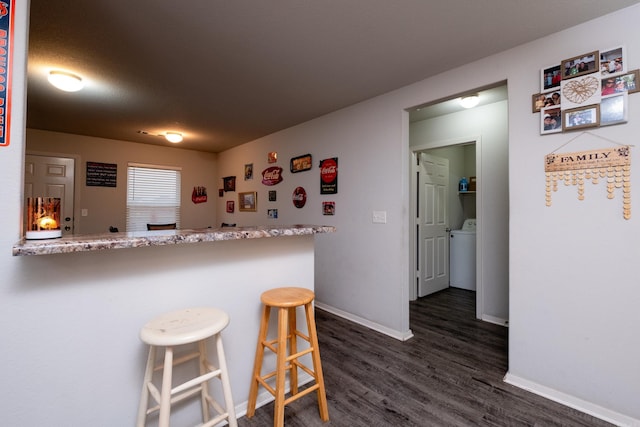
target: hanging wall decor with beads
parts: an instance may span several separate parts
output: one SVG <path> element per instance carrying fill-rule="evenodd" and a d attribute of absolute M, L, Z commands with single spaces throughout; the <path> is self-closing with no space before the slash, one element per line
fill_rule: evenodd
<path fill-rule="evenodd" d="M 599 184 L 601 180 L 607 183 L 607 199 L 614 199 L 616 190 L 622 189 L 623 215 L 625 219 L 630 219 L 631 215 L 631 159 L 630 146 L 620 146 L 615 148 L 566 153 L 552 153 L 547 155 L 545 159 L 546 189 L 546 206 L 552 206 L 551 191 L 558 191 L 558 181 L 563 181 L 565 186 L 573 185 L 577 186 L 579 200 L 584 200 L 584 181 L 590 181 L 594 184 Z"/>

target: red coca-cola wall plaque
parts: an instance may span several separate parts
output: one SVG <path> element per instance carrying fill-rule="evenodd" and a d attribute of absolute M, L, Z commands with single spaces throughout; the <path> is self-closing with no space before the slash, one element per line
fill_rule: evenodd
<path fill-rule="evenodd" d="M 321 161 L 320 164 L 321 190 L 321 194 L 337 194 L 338 158 L 330 158 Z"/>
<path fill-rule="evenodd" d="M 282 177 L 282 173 L 283 169 L 281 167 L 273 166 L 264 170 L 262 173 L 263 178 L 262 181 L 263 185 L 272 186 L 282 182 L 283 178 Z"/>
<path fill-rule="evenodd" d="M 297 187 L 294 191 L 292 197 L 293 203 L 296 208 L 301 208 L 305 206 L 307 198 L 306 190 L 302 187 Z"/>

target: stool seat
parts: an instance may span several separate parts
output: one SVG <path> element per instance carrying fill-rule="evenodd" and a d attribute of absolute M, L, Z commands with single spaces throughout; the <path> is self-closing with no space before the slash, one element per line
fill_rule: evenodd
<path fill-rule="evenodd" d="M 261 300 L 263 304 L 274 307 L 286 307 L 284 308 L 301 306 L 310 303 L 314 298 L 314 292 L 308 289 L 296 287 L 283 287 L 269 290 L 262 293 Z"/>
<path fill-rule="evenodd" d="M 308 289 L 296 287 L 283 287 L 264 291 L 260 297 L 263 305 L 261 322 L 246 414 L 249 419 L 255 414 L 259 386 L 263 386 L 275 399 L 274 410 L 274 426 L 280 427 L 284 426 L 284 408 L 289 403 L 315 391 L 317 396 L 319 414 L 322 421 L 329 421 L 329 416 L 313 309 L 314 292 Z M 274 371 L 262 374 L 262 365 L 266 349 L 276 354 L 276 366 Z M 268 327 L 272 308 L 278 311 L 277 334 L 276 339 L 268 339 Z M 298 369 L 311 376 L 314 383 L 303 390 L 299 390 L 298 377 Z M 306 320 L 307 334 L 297 326 L 296 311 L 299 307 L 303 308 Z M 311 357 L 313 368 L 307 366 L 301 358 L 307 355 Z M 286 375 L 289 379 L 289 397 L 285 397 Z M 306 348 L 298 349 L 298 340 L 306 342 Z"/>
<path fill-rule="evenodd" d="M 168 346 L 181 345 L 198 341 L 212 336 L 225 329 L 229 322 L 229 317 L 224 311 L 214 308 L 203 307 L 199 308 L 191 308 L 172 312 L 161 315 L 155 318 L 144 325 L 140 332 L 140 337 L 142 341 L 150 345 L 159 346 Z"/>
<path fill-rule="evenodd" d="M 145 427 L 148 414 L 159 412 L 158 427 L 169 427 L 171 406 L 176 403 L 196 395 L 200 395 L 203 422 L 202 427 L 211 427 L 225 421 L 232 427 L 237 427 L 235 412 L 222 341 L 221 333 L 229 323 L 229 316 L 222 310 L 206 307 L 199 307 L 174 311 L 158 316 L 147 323 L 140 329 L 140 339 L 149 345 L 149 349 L 137 419 L 136 427 Z M 174 385 L 172 381 L 174 366 L 196 362 L 198 375 L 180 384 Z M 209 394 L 209 382 L 213 379 L 220 379 L 225 408 Z M 207 358 L 207 338 L 212 338 L 215 344 L 218 363 L 217 367 Z M 157 363 L 156 354 L 158 349 L 164 350 L 163 362 Z M 162 374 L 159 388 L 153 374 L 159 370 Z M 214 409 L 217 415 L 211 418 L 210 407 Z M 181 355 L 174 355 L 175 349 L 181 349 Z M 149 407 L 150 396 L 156 404 Z"/>

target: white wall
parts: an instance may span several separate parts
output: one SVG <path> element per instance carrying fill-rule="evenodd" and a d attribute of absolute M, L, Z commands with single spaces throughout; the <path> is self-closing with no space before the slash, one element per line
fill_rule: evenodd
<path fill-rule="evenodd" d="M 319 300 L 403 336 L 409 331 L 408 300 L 409 166 L 408 117 L 405 108 L 448 97 L 454 93 L 509 79 L 510 242 L 510 376 L 513 381 L 526 380 L 533 389 L 615 418 L 619 424 L 640 423 L 640 369 L 640 336 L 634 326 L 640 324 L 637 248 L 640 230 L 636 212 L 630 221 L 622 219 L 621 199 L 608 200 L 601 188 L 586 186 L 586 201 L 578 202 L 573 188 L 560 188 L 550 209 L 544 203 L 543 156 L 567 142 L 572 134 L 539 136 L 539 117 L 531 112 L 531 95 L 539 90 L 539 68 L 585 52 L 626 44 L 631 69 L 640 67 L 639 5 L 612 15 L 468 65 L 262 139 L 220 156 L 220 175 L 224 177 L 223 162 L 237 155 L 243 165 L 252 152 L 258 160 L 275 148 L 287 162 L 290 156 L 311 152 L 316 160 L 337 155 L 341 164 L 336 217 L 322 217 L 318 204 L 321 198 L 316 194 L 304 216 L 305 222 L 336 224 L 338 233 L 318 237 L 315 281 Z M 0 268 L 4 274 L 0 291 L 0 319 L 3 348 L 0 363 L 9 373 L 0 384 L 6 424 L 84 425 L 90 410 L 94 418 L 106 414 L 115 421 L 104 425 L 126 425 L 133 419 L 137 397 L 136 378 L 143 356 L 127 368 L 106 363 L 105 352 L 122 350 L 111 342 L 60 340 L 43 328 L 49 319 L 41 314 L 44 308 L 60 326 L 73 325 L 77 334 L 89 337 L 96 324 L 74 321 L 79 309 L 100 319 L 105 310 L 92 311 L 98 300 L 127 303 L 131 309 L 148 311 L 127 317 L 126 326 L 133 333 L 150 310 L 142 298 L 143 291 L 154 289 L 150 280 L 140 284 L 103 265 L 98 271 L 105 276 L 76 275 L 70 261 L 56 262 L 57 256 L 28 261 L 10 256 L 11 245 L 20 238 L 24 133 L 24 86 L 27 20 L 25 3 L 18 1 L 14 60 L 11 147 L 0 148 L 0 183 L 3 194 L 0 228 Z M 640 95 L 630 96 L 630 123 L 593 131 L 615 141 L 633 144 L 640 131 Z M 77 374 L 92 359 L 65 360 L 60 348 L 97 358 L 99 378 Z M 125 274 L 150 263 L 144 252 L 132 251 Z M 577 151 L 609 144 L 586 136 L 566 147 Z M 52 268 L 67 281 L 51 288 L 37 284 Z M 169 285 L 168 299 L 185 295 L 179 289 L 187 280 L 178 283 L 156 283 L 162 290 Z M 371 224 L 372 210 L 387 210 L 388 224 Z M 317 167 L 299 180 L 310 188 L 318 186 Z M 104 408 L 120 392 L 128 403 Z M 46 408 L 35 412 L 29 402 L 45 402 Z M 199 289 L 204 289 L 211 276 L 203 273 Z M 638 174 L 632 175 L 633 188 L 638 188 Z M 96 262 L 111 259 L 95 255 Z M 82 304 L 87 297 L 94 303 Z"/>
<path fill-rule="evenodd" d="M 218 226 L 216 216 L 216 207 L 218 200 L 218 192 L 215 154 L 183 149 L 76 135 L 32 129 L 27 129 L 27 153 L 44 155 L 72 157 L 76 159 L 75 204 L 74 208 L 75 226 L 74 234 L 108 233 L 109 226 L 115 226 L 121 231 L 126 231 L 126 197 L 127 167 L 130 162 L 168 166 L 181 167 L 181 228 L 202 228 Z M 117 164 L 117 187 L 86 186 L 86 161 Z M 195 204 L 191 200 L 192 191 L 195 186 L 204 186 L 208 192 L 208 202 Z M 89 216 L 81 217 L 81 209 L 87 209 Z"/>
<path fill-rule="evenodd" d="M 478 279 L 482 284 L 478 297 L 481 301 L 478 316 L 501 324 L 509 319 L 508 234 L 509 215 L 508 210 L 508 121 L 507 100 L 484 106 L 413 123 L 411 127 L 410 146 L 417 147 L 439 146 L 453 142 L 459 143 L 476 139 L 476 155 L 481 163 L 481 176 L 478 182 L 478 190 L 476 211 L 479 219 L 477 235 L 479 259 L 477 273 Z"/>
<path fill-rule="evenodd" d="M 539 115 L 531 113 L 531 95 L 539 91 L 540 69 L 572 56 L 625 44 L 631 69 L 640 67 L 639 31 L 636 22 L 640 14 L 640 5 L 464 66 L 220 154 L 221 164 L 248 160 L 276 149 L 284 158 L 310 151 L 317 159 L 336 156 L 340 159 L 340 186 L 335 217 L 327 220 L 315 209 L 298 217 L 311 222 L 330 222 L 339 232 L 319 241 L 316 259 L 316 282 L 318 301 L 346 315 L 399 338 L 410 336 L 408 308 L 409 126 L 405 109 L 497 82 L 508 80 L 508 92 L 510 235 L 509 261 L 510 379 L 559 400 L 623 423 L 639 418 L 640 372 L 636 367 L 640 356 L 639 335 L 632 325 L 640 324 L 640 287 L 635 285 L 640 274 L 635 245 L 640 229 L 636 220 L 623 220 L 620 198 L 613 202 L 595 194 L 599 190 L 588 188 L 587 200 L 578 203 L 575 192 L 564 190 L 555 195 L 553 208 L 545 207 L 543 157 L 569 140 L 574 134 L 539 135 Z M 634 115 L 640 108 L 640 95 L 630 96 L 631 121 L 627 124 L 593 131 L 623 143 L 633 143 L 640 126 Z M 389 219 L 387 225 L 371 224 L 372 210 L 385 210 Z M 578 150 L 609 143 L 583 140 L 573 146 Z M 507 182 L 484 179 L 480 186 L 504 186 Z M 507 154 L 504 150 L 482 154 L 483 158 L 498 158 Z M 308 187 L 317 186 L 317 168 L 314 179 Z"/>

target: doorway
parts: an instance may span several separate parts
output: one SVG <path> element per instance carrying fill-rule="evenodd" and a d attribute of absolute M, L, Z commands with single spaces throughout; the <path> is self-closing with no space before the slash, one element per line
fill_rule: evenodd
<path fill-rule="evenodd" d="M 418 167 L 418 160 L 424 153 L 449 159 L 450 165 L 446 229 L 460 229 L 467 218 L 477 218 L 476 239 L 476 318 L 501 325 L 508 325 L 509 300 L 509 254 L 508 127 L 508 106 L 506 86 L 503 82 L 496 86 L 479 90 L 480 98 L 486 97 L 487 101 L 472 109 L 455 109 L 456 98 L 409 111 L 409 149 L 410 173 L 409 258 L 410 268 L 408 288 L 409 300 L 419 298 L 419 273 L 421 258 L 417 244 L 421 239 L 417 214 L 423 191 L 415 175 Z M 458 194 L 458 180 L 463 176 L 476 176 L 476 193 Z M 451 154 L 455 150 L 469 150 L 468 154 Z"/>
<path fill-rule="evenodd" d="M 62 236 L 74 234 L 74 192 L 75 170 L 75 160 L 71 158 L 26 154 L 25 159 L 24 200 L 29 197 L 52 197 L 61 199 L 61 216 L 62 222 L 61 226 Z"/>

